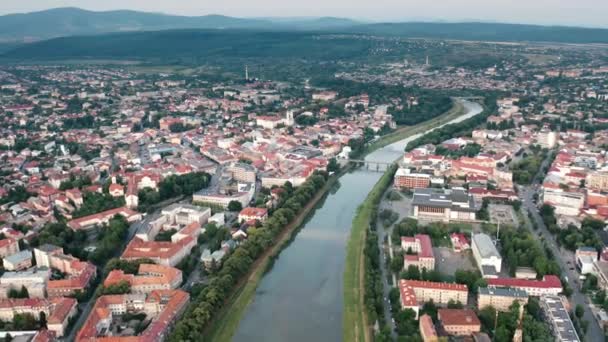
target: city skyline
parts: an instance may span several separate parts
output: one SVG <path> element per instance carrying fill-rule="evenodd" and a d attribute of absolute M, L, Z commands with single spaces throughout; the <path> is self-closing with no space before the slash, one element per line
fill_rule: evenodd
<path fill-rule="evenodd" d="M 318 0 L 312 0 L 305 3 L 291 3 L 287 5 L 279 0 L 264 0 L 253 3 L 240 0 L 228 0 L 221 3 L 201 3 L 189 0 L 180 0 L 169 3 L 161 1 L 127 0 L 123 1 L 111 0 L 101 2 L 90 0 L 79 1 L 71 0 L 62 0 L 58 1 L 42 0 L 22 1 L 8 0 L 0 4 L 0 15 L 24 13 L 62 7 L 77 7 L 94 11 L 123 10 L 131 10 L 190 16 L 197 16 L 211 14 L 218 14 L 230 16 L 255 18 L 266 17 L 316 17 L 327 16 L 342 17 L 368 21 L 434 21 L 457 22 L 471 21 L 591 27 L 608 27 L 605 18 L 608 13 L 608 3 L 601 3 L 591 0 L 582 0 L 574 3 L 554 0 L 545 0 L 530 2 L 519 0 L 511 1 L 501 0 L 490 3 L 472 0 L 436 4 L 418 0 L 399 1 L 393 0 L 361 1 L 354 4 L 341 0 L 329 3 Z"/>

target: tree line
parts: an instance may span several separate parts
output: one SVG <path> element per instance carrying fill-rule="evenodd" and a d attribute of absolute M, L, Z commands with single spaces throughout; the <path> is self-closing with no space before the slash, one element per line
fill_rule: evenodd
<path fill-rule="evenodd" d="M 406 151 L 410 151 L 415 148 L 427 144 L 432 144 L 436 145 L 451 138 L 461 136 L 468 136 L 475 128 L 484 124 L 489 116 L 497 111 L 497 99 L 498 95 L 495 93 L 489 93 L 484 99 L 484 112 L 458 123 L 450 124 L 434 130 L 410 142 L 406 147 Z"/>

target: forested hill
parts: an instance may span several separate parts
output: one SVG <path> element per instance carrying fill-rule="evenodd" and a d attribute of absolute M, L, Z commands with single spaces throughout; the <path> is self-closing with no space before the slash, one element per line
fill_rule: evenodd
<path fill-rule="evenodd" d="M 496 23 L 430 23 L 411 22 L 407 23 L 381 23 L 355 26 L 350 28 L 349 32 L 358 33 L 400 36 L 414 38 L 431 38 L 480 41 L 535 42 L 585 43 L 608 43 L 608 29 L 555 26 L 546 26 Z"/>
<path fill-rule="evenodd" d="M 304 32 L 289 31 L 281 32 L 277 31 L 263 32 L 248 30 L 169 30 L 165 31 L 141 32 L 72 37 L 58 38 L 24 45 L 2 55 L 3 59 L 24 60 L 51 60 L 88 58 L 99 59 L 180 59 L 193 58 L 204 59 L 209 62 L 233 58 L 291 58 L 312 60 L 327 59 L 356 58 L 360 55 L 367 55 L 373 46 L 378 43 L 370 39 L 360 39 L 354 36 L 337 36 Z"/>

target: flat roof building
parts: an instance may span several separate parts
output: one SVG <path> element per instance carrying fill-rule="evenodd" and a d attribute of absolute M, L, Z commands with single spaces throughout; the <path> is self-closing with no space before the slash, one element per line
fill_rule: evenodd
<path fill-rule="evenodd" d="M 485 234 L 474 234 L 472 237 L 472 251 L 477 265 L 485 278 L 495 278 L 501 270 L 502 259 L 498 251 L 490 237 Z"/>
<path fill-rule="evenodd" d="M 524 291 L 519 289 L 511 288 L 484 287 L 478 289 L 478 309 L 480 310 L 488 306 L 492 306 L 498 311 L 502 311 L 504 312 L 509 311 L 509 307 L 516 301 L 523 307 L 528 301 L 528 294 Z"/>
<path fill-rule="evenodd" d="M 563 342 L 579 342 L 581 341 L 570 318 L 568 311 L 565 307 L 562 299 L 558 296 L 542 296 L 540 302 L 544 315 L 547 321 L 550 325 L 551 329 L 556 341 Z"/>
<path fill-rule="evenodd" d="M 519 289 L 527 292 L 529 296 L 559 295 L 563 290 L 560 279 L 554 275 L 547 275 L 541 280 L 537 280 L 510 278 L 505 278 L 487 279 L 488 287 L 507 287 Z"/>
<path fill-rule="evenodd" d="M 461 189 L 454 189 L 448 190 L 428 188 L 420 188 L 414 190 L 412 205 L 414 209 L 414 218 L 425 221 L 438 222 L 465 221 L 474 221 L 476 218 L 476 211 L 473 197 Z"/>

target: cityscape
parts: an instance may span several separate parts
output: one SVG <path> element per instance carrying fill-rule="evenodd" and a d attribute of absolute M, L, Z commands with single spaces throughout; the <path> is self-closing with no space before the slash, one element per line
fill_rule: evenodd
<path fill-rule="evenodd" d="M 168 16 L 135 11 L 127 22 L 118 13 L 59 9 L 0 17 L 0 29 L 30 20 L 31 28 L 0 31 L 0 338 L 4 341 L 148 342 L 155 341 L 380 341 L 568 342 L 608 341 L 608 29 L 470 23 L 493 32 L 494 37 L 460 31 L 447 22 L 445 32 L 433 25 L 364 23 L 338 18 L 275 20 Z"/>

